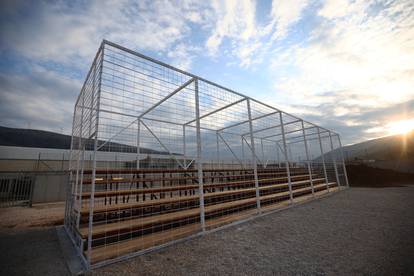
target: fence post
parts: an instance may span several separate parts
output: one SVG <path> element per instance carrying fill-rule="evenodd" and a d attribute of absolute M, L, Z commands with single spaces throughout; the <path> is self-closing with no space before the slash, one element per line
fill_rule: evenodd
<path fill-rule="evenodd" d="M 324 153 L 321 138 L 320 133 L 320 129 L 321 128 L 317 127 L 318 138 L 320 147 L 321 155 L 322 162 L 323 168 L 325 179 L 327 190 L 329 192 L 329 183 L 326 169 L 325 162 Z"/>
<path fill-rule="evenodd" d="M 304 141 L 305 149 L 306 158 L 308 170 L 310 181 L 312 193 L 313 197 L 314 195 L 314 187 L 313 182 L 312 171 L 310 161 L 309 151 L 308 148 L 306 136 L 304 125 L 303 119 L 301 122 L 302 128 L 302 132 Z"/>
<path fill-rule="evenodd" d="M 199 101 L 198 78 L 196 78 L 194 82 L 195 88 L 195 102 L 196 120 L 197 152 L 197 167 L 199 186 L 199 190 L 200 212 L 200 220 L 202 231 L 205 231 L 205 216 L 204 203 L 203 172 L 202 166 L 201 145 L 201 137 L 200 122 Z"/>
<path fill-rule="evenodd" d="M 247 97 L 247 105 L 248 113 L 249 125 L 250 139 L 252 155 L 253 168 L 254 172 L 255 189 L 256 195 L 256 202 L 259 213 L 261 213 L 260 191 L 259 188 L 258 179 L 257 166 L 257 162 L 256 157 L 254 140 L 253 133 L 253 128 L 251 112 L 250 100 Z"/>
<path fill-rule="evenodd" d="M 292 189 L 291 176 L 290 171 L 288 154 L 286 140 L 284 128 L 282 112 L 279 112 L 280 122 L 282 138 L 284 151 L 285 158 L 286 170 L 287 174 L 289 191 L 290 203 L 293 203 L 293 193 Z"/>
<path fill-rule="evenodd" d="M 339 188 L 340 184 L 339 178 L 336 162 L 336 158 L 333 151 L 334 150 L 332 138 L 331 132 L 329 131 L 330 144 L 331 148 L 331 157 L 333 162 L 335 174 L 336 175 L 337 185 Z"/>
<path fill-rule="evenodd" d="M 30 181 L 31 185 L 30 186 L 29 203 L 29 207 L 32 207 L 33 200 L 34 190 L 36 183 L 37 178 L 37 174 L 36 174 L 31 177 L 30 176 Z"/>

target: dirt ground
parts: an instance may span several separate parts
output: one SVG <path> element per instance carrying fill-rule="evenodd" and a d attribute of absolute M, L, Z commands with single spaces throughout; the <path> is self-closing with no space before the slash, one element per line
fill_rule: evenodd
<path fill-rule="evenodd" d="M 177 244 L 158 251 L 91 271 L 96 275 L 414 275 L 414 200 L 414 186 L 390 188 L 351 188 L 328 197 L 272 214 L 182 243 Z M 0 275 L 69 275 L 56 232 L 55 227 L 26 227 L 32 224 L 41 225 L 45 220 L 39 214 L 50 212 L 52 219 L 58 214 L 58 206 L 50 207 L 25 212 L 19 223 L 0 223 L 13 226 L 0 229 Z M 8 211 L 9 215 L 20 216 L 19 210 Z M 32 211 L 36 223 L 24 221 L 29 219 Z M 0 214 L 0 221 L 8 215 Z"/>
<path fill-rule="evenodd" d="M 55 203 L 32 205 L 34 206 L 30 208 L 26 207 L 16 207 L 0 208 L 0 231 L 6 229 L 25 229 L 31 227 L 37 227 L 59 225 L 63 224 L 64 208 L 65 202 L 59 202 Z"/>

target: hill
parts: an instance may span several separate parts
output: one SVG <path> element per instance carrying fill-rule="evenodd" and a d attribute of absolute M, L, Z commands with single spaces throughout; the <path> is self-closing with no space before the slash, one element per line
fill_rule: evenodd
<path fill-rule="evenodd" d="M 28 147 L 43 148 L 66 149 L 70 149 L 71 143 L 71 136 L 48 131 L 28 129 L 11 128 L 0 126 L 0 145 L 5 146 Z M 101 149 L 101 151 L 107 151 L 115 149 L 119 149 L 118 152 L 132 152 L 136 151 L 136 147 L 128 145 L 111 142 L 107 142 Z M 140 153 L 149 154 L 168 154 L 167 152 L 144 148 L 140 148 Z M 92 144 L 87 145 L 88 150 L 92 150 Z M 98 144 L 103 144 L 105 141 L 98 141 Z"/>
<path fill-rule="evenodd" d="M 344 157 L 347 164 L 364 164 L 368 166 L 378 168 L 410 173 L 414 173 L 414 131 L 406 134 L 394 135 L 370 140 L 343 147 Z M 340 151 L 336 150 L 333 153 L 339 158 Z M 329 158 L 330 152 L 328 152 L 326 158 Z M 317 161 L 320 157 L 316 159 Z"/>
<path fill-rule="evenodd" d="M 365 160 L 374 160 L 378 161 L 393 160 L 414 160 L 414 131 L 406 134 L 395 135 L 379 138 L 348 146 L 344 147 L 344 153 L 346 161 Z"/>

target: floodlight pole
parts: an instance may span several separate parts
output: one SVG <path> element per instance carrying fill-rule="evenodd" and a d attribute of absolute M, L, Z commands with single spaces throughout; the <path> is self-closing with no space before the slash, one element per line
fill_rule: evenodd
<path fill-rule="evenodd" d="M 289 193 L 290 203 L 293 203 L 293 196 L 291 178 L 289 163 L 289 159 L 288 156 L 286 140 L 282 113 L 280 112 L 279 114 L 281 129 L 283 145 L 285 158 L 286 169 L 288 180 Z"/>
<path fill-rule="evenodd" d="M 324 154 L 321 138 L 320 133 L 320 129 L 321 128 L 317 127 L 317 131 L 319 143 L 320 146 L 321 156 L 323 168 L 325 179 L 327 190 L 329 193 L 329 184 L 326 168 Z"/>
<path fill-rule="evenodd" d="M 256 197 L 256 201 L 258 212 L 261 213 L 260 193 L 258 179 L 257 166 L 257 162 L 256 157 L 254 140 L 253 133 L 253 128 L 252 117 L 251 112 L 250 99 L 247 99 L 247 103 L 248 115 L 249 122 L 250 138 L 251 142 L 252 160 L 253 164 L 255 187 Z M 243 142 L 243 136 L 242 138 L 242 144 Z"/>
<path fill-rule="evenodd" d="M 341 152 L 342 160 L 343 170 L 345 178 L 346 185 L 349 189 L 349 184 L 347 174 L 345 161 L 344 156 L 343 149 L 341 141 L 339 134 L 337 135 L 338 137 L 339 145 Z"/>
<path fill-rule="evenodd" d="M 331 150 L 331 157 L 333 162 L 335 174 L 336 176 L 337 184 L 338 188 L 340 185 L 338 172 L 336 162 L 336 158 L 333 151 L 334 150 L 332 136 L 330 130 L 329 133 L 330 142 Z"/>
<path fill-rule="evenodd" d="M 313 182 L 312 171 L 310 161 L 309 153 L 306 136 L 304 125 L 303 119 L 301 122 L 302 127 L 302 131 L 303 135 L 305 149 L 306 159 L 308 170 L 309 177 L 311 186 L 312 194 L 313 197 L 314 195 L 314 187 Z"/>
<path fill-rule="evenodd" d="M 197 167 L 199 187 L 199 191 L 200 213 L 200 218 L 201 228 L 204 233 L 205 229 L 205 218 L 204 199 L 203 176 L 202 164 L 201 149 L 201 136 L 200 123 L 199 100 L 198 81 L 197 77 L 194 81 L 195 89 L 195 103 L 196 121 L 196 125 L 197 147 Z"/>

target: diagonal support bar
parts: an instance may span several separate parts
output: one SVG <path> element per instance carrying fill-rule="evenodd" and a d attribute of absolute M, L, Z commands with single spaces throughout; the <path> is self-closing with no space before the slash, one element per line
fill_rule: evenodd
<path fill-rule="evenodd" d="M 151 134 L 159 143 L 168 153 L 169 155 L 173 157 L 178 164 L 183 168 L 185 169 L 185 167 L 176 157 L 176 156 L 171 153 L 171 152 L 162 142 L 152 130 L 141 120 L 140 121 L 141 123 Z"/>
<path fill-rule="evenodd" d="M 220 136 L 220 138 L 225 144 L 232 154 L 240 164 L 244 169 L 244 165 L 243 163 L 237 156 L 231 148 L 226 141 L 218 131 L 217 134 L 219 138 Z"/>
<path fill-rule="evenodd" d="M 153 110 L 167 100 L 179 92 L 194 81 L 194 78 L 192 78 L 186 82 L 172 92 L 161 100 L 142 113 L 134 120 L 129 124 L 107 140 L 101 145 L 97 148 L 98 152 L 104 145 L 111 141 L 125 130 L 142 118 L 143 118 L 143 116 L 147 114 Z"/>

